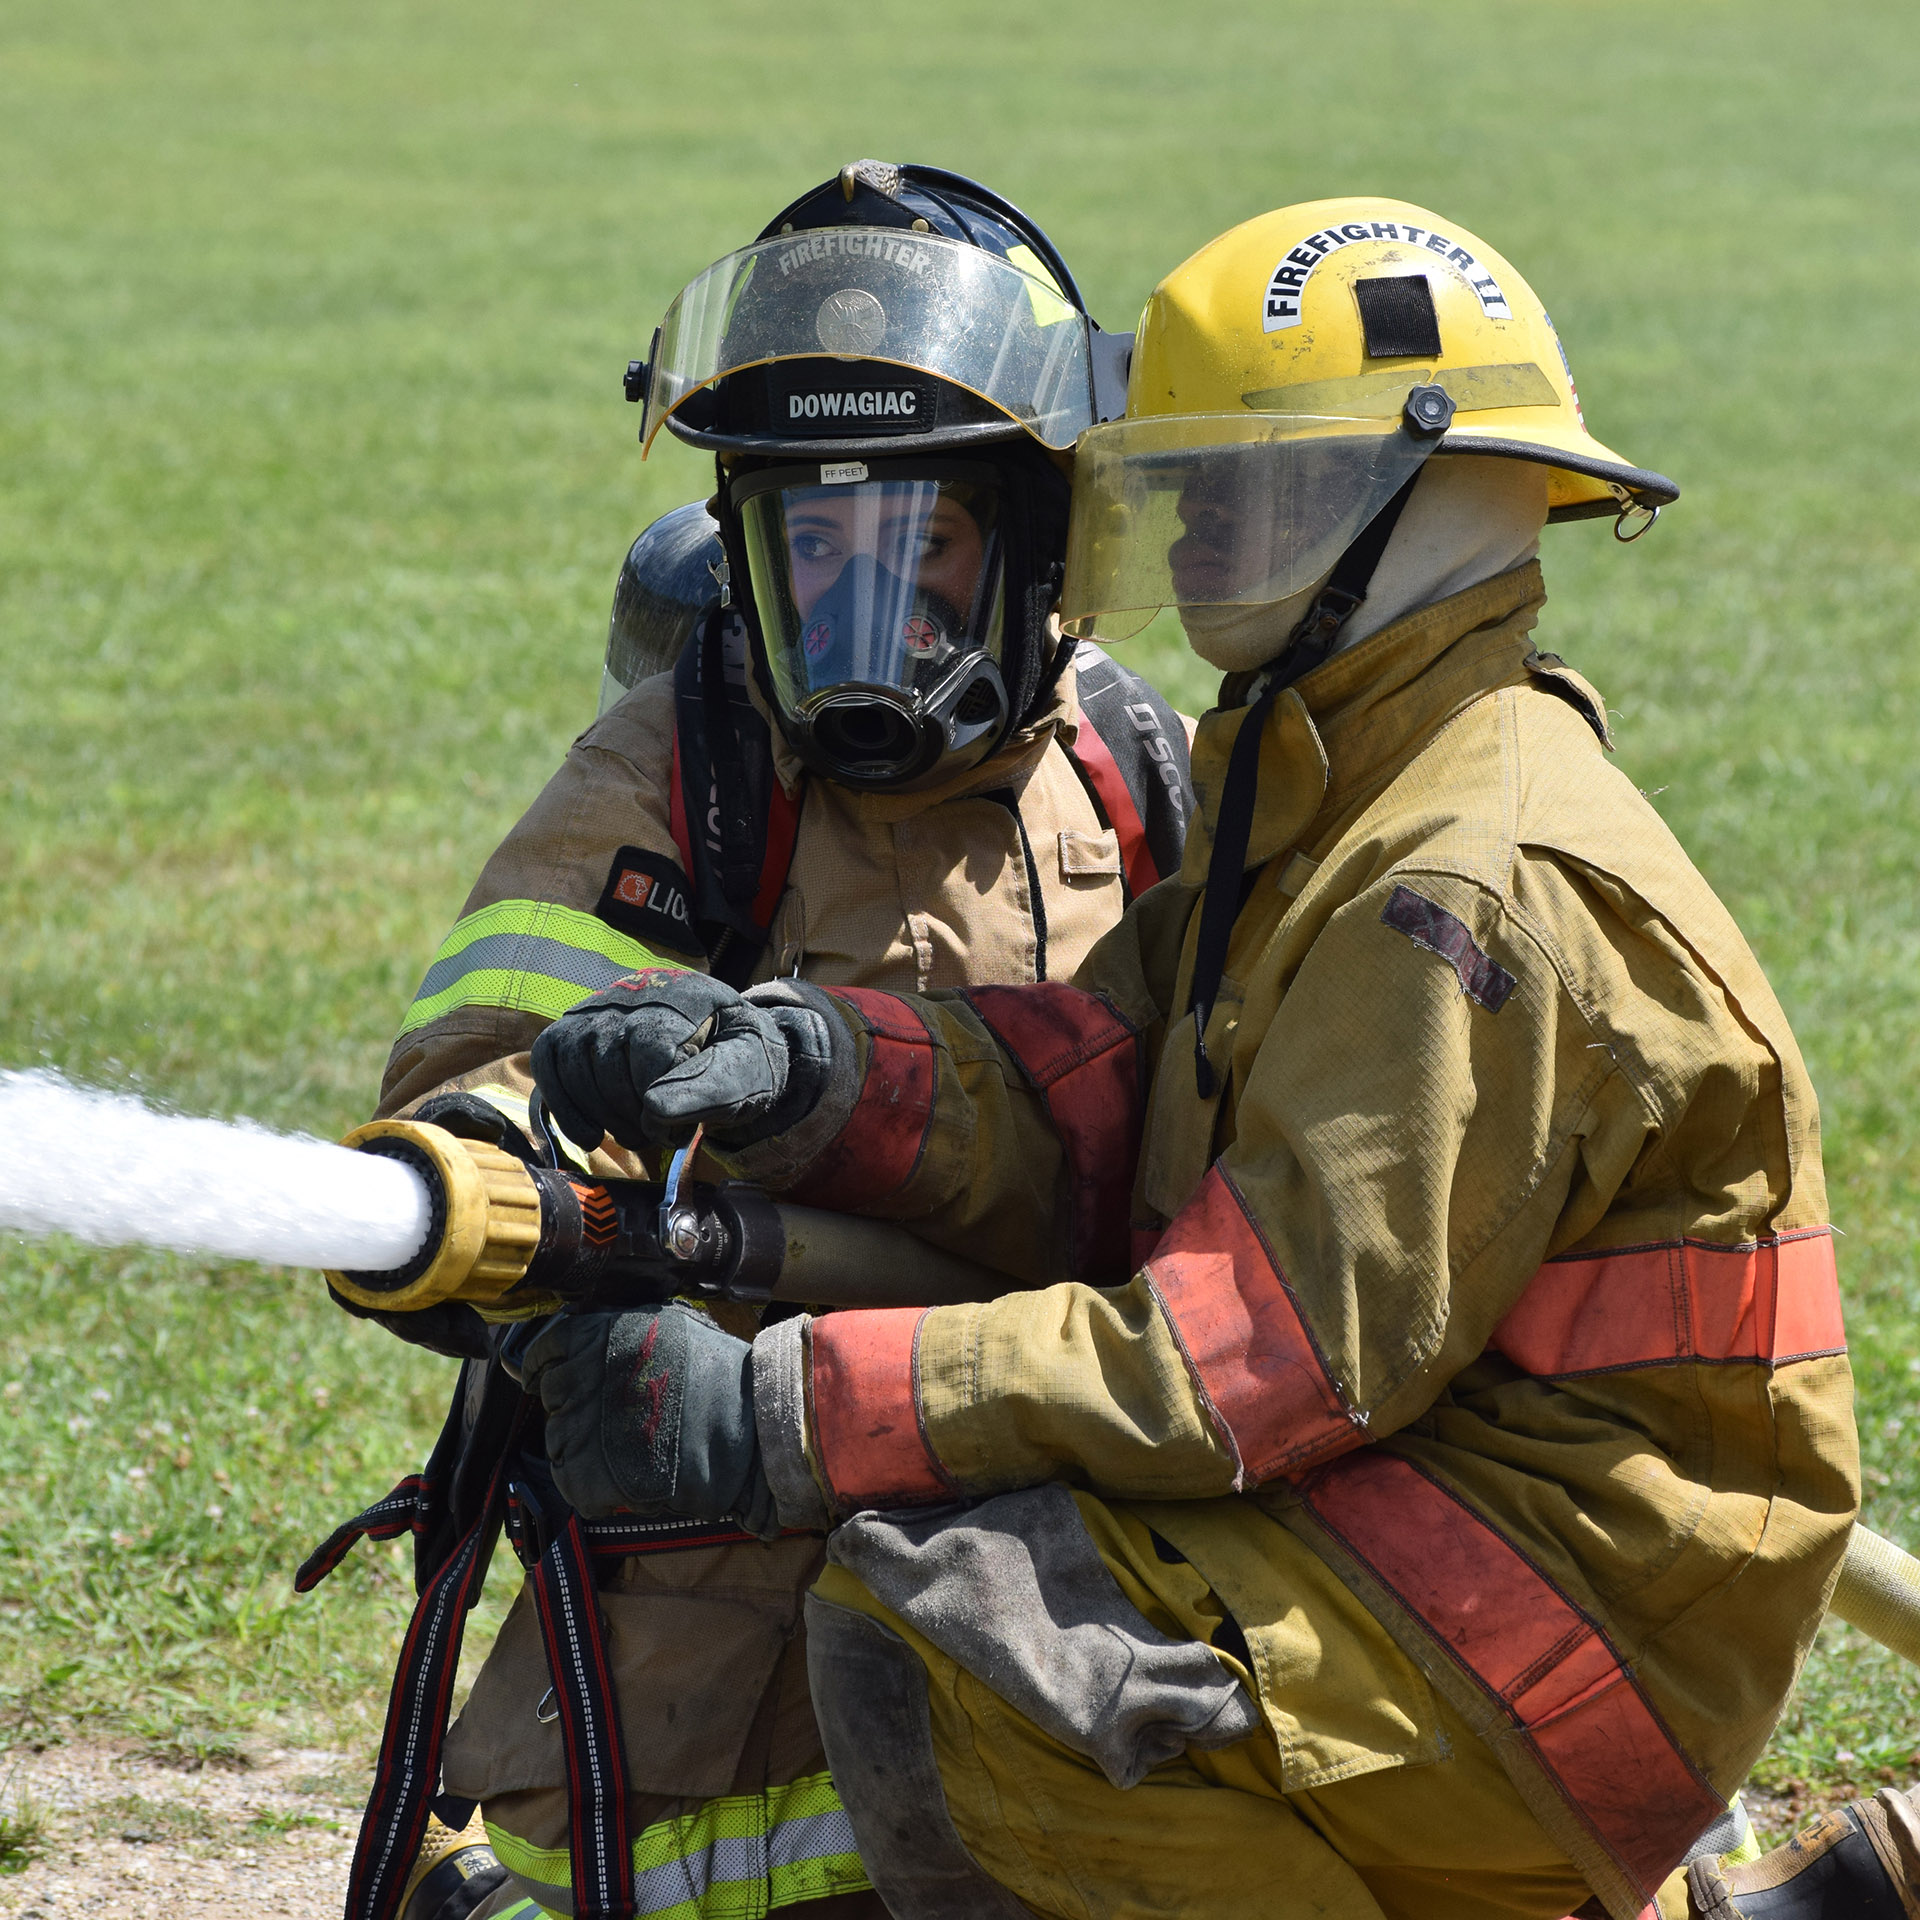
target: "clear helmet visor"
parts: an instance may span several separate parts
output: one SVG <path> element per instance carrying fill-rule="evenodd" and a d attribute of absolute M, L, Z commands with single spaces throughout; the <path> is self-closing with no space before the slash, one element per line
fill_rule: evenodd
<path fill-rule="evenodd" d="M 1398 420 L 1304 416 L 1211 414 L 1141 418 L 1093 428 L 1077 450 L 1062 616 L 1063 629 L 1077 637 L 1121 639 L 1138 632 L 1164 608 L 1247 607 L 1279 603 L 1327 574 L 1347 547 L 1430 455 L 1432 442 L 1408 433 Z"/>
<path fill-rule="evenodd" d="M 817 466 L 751 475 L 733 488 L 774 698 L 785 720 L 841 772 L 878 781 L 926 771 L 997 732 L 1007 710 L 1001 671 L 1004 643 L 1004 503 L 993 471 L 952 462 L 946 474 L 821 485 Z"/>
<path fill-rule="evenodd" d="M 1056 289 L 1036 257 L 1033 273 L 983 249 L 934 235 L 866 227 L 824 228 L 763 241 L 726 257 L 690 282 L 669 306 L 654 350 L 643 435 L 647 441 L 689 395 L 732 372 L 797 359 L 879 362 L 925 373 L 969 390 L 1009 415 L 1048 446 L 1065 449 L 1094 418 L 1088 318 Z"/>

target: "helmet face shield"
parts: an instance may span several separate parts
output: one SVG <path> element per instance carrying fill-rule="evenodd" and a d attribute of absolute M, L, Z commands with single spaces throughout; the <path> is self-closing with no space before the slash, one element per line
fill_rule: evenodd
<path fill-rule="evenodd" d="M 984 463 L 937 461 L 888 463 L 874 479 L 822 485 L 818 465 L 780 467 L 751 474 L 731 485 L 773 697 L 796 748 L 832 777 L 854 785 L 896 787 L 951 773 L 985 755 L 1000 735 L 1009 704 L 1003 676 L 1005 608 L 1005 504 L 1000 477 Z"/>
<path fill-rule="evenodd" d="M 917 372 L 981 397 L 1049 447 L 1067 448 L 1094 418 L 1090 334 L 1088 318 L 1048 280 L 980 247 L 914 231 L 850 226 L 786 234 L 729 255 L 690 282 L 668 309 L 653 356 L 643 437 L 646 442 L 688 397 L 727 375 L 765 366 L 767 413 L 778 430 L 817 437 L 910 434 L 933 426 L 934 394 Z"/>
<path fill-rule="evenodd" d="M 1166 607 L 1256 606 L 1280 602 L 1320 578 L 1427 458 L 1433 443 L 1406 432 L 1398 420 L 1294 415 L 1199 415 L 1148 416 L 1093 428 L 1078 448 L 1061 625 L 1076 638 L 1126 639 Z"/>

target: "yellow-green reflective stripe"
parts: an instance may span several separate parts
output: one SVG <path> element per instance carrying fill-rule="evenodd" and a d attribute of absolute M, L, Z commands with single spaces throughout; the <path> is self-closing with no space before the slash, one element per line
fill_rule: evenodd
<path fill-rule="evenodd" d="M 612 929 L 595 916 L 549 902 L 504 899 L 459 920 L 436 954 L 399 1029 L 402 1036 L 458 1007 L 478 1005 L 534 1013 L 551 1020 L 583 998 L 637 968 L 684 964 L 663 959 L 642 943 Z"/>
<path fill-rule="evenodd" d="M 652 1920 L 758 1920 L 767 1908 L 871 1888 L 853 1842 L 851 1826 L 829 1775 L 821 1773 L 753 1795 L 723 1797 L 708 1801 L 689 1814 L 650 1825 L 632 1844 L 638 1913 Z M 488 1821 L 488 1835 L 502 1864 L 545 1902 L 571 1906 L 571 1864 L 567 1848 L 539 1849 Z"/>

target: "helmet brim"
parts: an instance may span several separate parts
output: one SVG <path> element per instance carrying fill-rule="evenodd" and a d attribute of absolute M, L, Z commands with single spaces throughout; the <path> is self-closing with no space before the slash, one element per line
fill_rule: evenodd
<path fill-rule="evenodd" d="M 1678 484 L 1656 471 L 1635 467 L 1584 432 L 1572 431 L 1555 423 L 1501 435 L 1450 429 L 1434 452 L 1438 455 L 1470 455 L 1518 459 L 1549 467 L 1549 520 L 1556 523 L 1586 518 L 1616 516 L 1627 504 L 1657 510 L 1679 499 Z"/>
<path fill-rule="evenodd" d="M 696 427 L 674 413 L 663 424 L 680 441 L 703 450 L 817 461 L 822 457 L 894 458 L 915 456 L 936 451 L 1031 439 L 1025 428 L 1003 416 L 996 420 L 954 424 L 911 436 L 881 441 L 873 437 L 849 438 L 808 437 L 803 439 L 761 434 L 724 432 Z"/>

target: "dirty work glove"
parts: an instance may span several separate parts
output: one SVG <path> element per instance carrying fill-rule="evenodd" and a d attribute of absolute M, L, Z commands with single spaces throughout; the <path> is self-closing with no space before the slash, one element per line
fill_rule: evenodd
<path fill-rule="evenodd" d="M 572 1007 L 538 1037 L 531 1052 L 534 1077 L 561 1129 L 583 1149 L 598 1146 L 605 1132 L 635 1151 L 685 1139 L 700 1122 L 721 1149 L 744 1147 L 784 1131 L 811 1112 L 825 1084 L 831 1057 L 826 1017 L 789 992 L 783 1004 L 760 1005 L 706 974 L 661 968 L 631 975 Z"/>
<path fill-rule="evenodd" d="M 546 1447 L 560 1493 L 584 1516 L 596 1517 L 623 1510 L 714 1521 L 731 1518 L 762 1537 L 780 1531 L 762 1462 L 754 1412 L 750 1343 L 730 1336 L 694 1310 L 678 1302 L 616 1314 L 559 1314 L 529 1347 L 522 1368 L 526 1388 L 538 1394 L 547 1411 Z"/>

